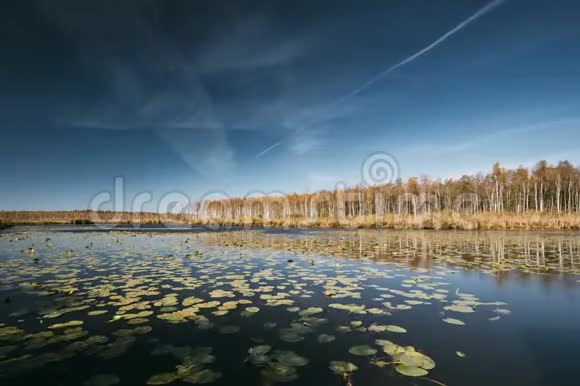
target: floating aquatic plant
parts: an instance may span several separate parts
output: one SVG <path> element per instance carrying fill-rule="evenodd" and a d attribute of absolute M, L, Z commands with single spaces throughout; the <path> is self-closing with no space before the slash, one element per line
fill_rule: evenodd
<path fill-rule="evenodd" d="M 374 355 L 377 351 L 377 350 L 369 346 L 365 345 L 361 345 L 357 346 L 354 346 L 349 349 L 349 352 L 354 355 L 359 356 L 367 356 Z"/>

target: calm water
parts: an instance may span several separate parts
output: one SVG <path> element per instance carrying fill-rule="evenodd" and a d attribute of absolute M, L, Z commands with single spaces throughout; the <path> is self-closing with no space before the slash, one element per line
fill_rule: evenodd
<path fill-rule="evenodd" d="M 104 232 L 85 227 L 22 227 L 0 232 L 0 381 L 2 385 L 126 385 L 207 383 L 217 385 L 417 385 L 578 385 L 580 376 L 580 236 L 575 234 L 439 232 L 431 231 L 234 230 L 226 232 L 182 231 Z"/>

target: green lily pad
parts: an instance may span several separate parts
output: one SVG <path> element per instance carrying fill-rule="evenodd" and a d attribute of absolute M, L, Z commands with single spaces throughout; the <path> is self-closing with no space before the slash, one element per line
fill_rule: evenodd
<path fill-rule="evenodd" d="M 383 332 L 387 330 L 387 326 L 383 325 L 375 324 L 374 323 L 368 327 L 368 331 L 371 332 Z"/>
<path fill-rule="evenodd" d="M 354 364 L 350 362 L 338 361 L 331 361 L 329 365 L 329 369 L 336 374 L 341 376 L 352 373 L 357 370 L 358 370 L 358 367 Z"/>
<path fill-rule="evenodd" d="M 282 364 L 274 362 L 270 362 L 266 368 L 262 370 L 261 375 L 267 380 L 271 382 L 291 382 L 299 378 L 296 369 L 293 367 L 286 366 Z"/>
<path fill-rule="evenodd" d="M 94 310 L 96 311 L 91 311 L 86 315 L 91 316 L 95 316 L 104 314 L 108 312 L 108 310 Z"/>
<path fill-rule="evenodd" d="M 266 354 L 271 350 L 271 346 L 267 345 L 260 345 L 252 347 L 247 352 L 251 355 L 262 355 Z"/>
<path fill-rule="evenodd" d="M 452 311 L 462 313 L 472 313 L 476 311 L 471 307 L 467 305 L 453 304 L 454 305 L 442 307 L 448 311 Z"/>
<path fill-rule="evenodd" d="M 404 365 L 397 365 L 396 367 L 395 365 L 395 370 L 399 373 L 406 376 L 413 377 L 419 377 L 424 376 L 428 374 L 428 371 L 425 370 L 421 368 L 412 366 Z"/>
<path fill-rule="evenodd" d="M 152 376 L 146 381 L 147 385 L 163 385 L 171 383 L 178 379 L 178 377 L 177 373 L 173 372 L 167 372 L 165 373 L 160 373 Z"/>
<path fill-rule="evenodd" d="M 309 307 L 309 308 L 302 310 L 299 313 L 300 316 L 308 316 L 323 312 L 323 309 L 319 307 Z"/>
<path fill-rule="evenodd" d="M 385 353 L 392 356 L 404 352 L 405 350 L 404 348 L 396 344 L 386 341 L 389 343 L 385 343 L 382 348 Z"/>
<path fill-rule="evenodd" d="M 387 331 L 397 333 L 406 333 L 407 331 L 407 330 L 401 327 L 394 325 L 387 325 L 386 328 Z"/>
<path fill-rule="evenodd" d="M 285 330 L 280 332 L 280 339 L 286 342 L 291 343 L 295 343 L 303 340 L 305 336 L 296 333 L 292 331 Z"/>
<path fill-rule="evenodd" d="M 449 324 L 458 325 L 465 325 L 465 322 L 462 321 L 458 319 L 450 318 L 443 318 L 442 321 Z"/>
<path fill-rule="evenodd" d="M 416 351 L 412 350 L 406 350 L 405 352 L 397 356 L 397 360 L 403 364 L 412 367 L 418 367 L 427 370 L 432 370 L 435 366 L 435 362 L 431 358 L 426 355 Z"/>
<path fill-rule="evenodd" d="M 349 349 L 349 352 L 354 355 L 359 356 L 367 356 L 374 355 L 377 351 L 377 350 L 367 345 L 360 345 L 358 346 L 354 346 Z"/>
<path fill-rule="evenodd" d="M 79 326 L 84 324 L 84 322 L 79 320 L 75 320 L 71 321 L 63 323 L 59 323 L 51 325 L 47 328 L 52 329 L 59 329 L 69 327 L 74 327 Z"/>
<path fill-rule="evenodd" d="M 292 367 L 298 367 L 305 366 L 309 361 L 305 358 L 291 351 L 276 351 L 273 356 L 277 361 L 279 363 L 285 366 Z"/>
<path fill-rule="evenodd" d="M 181 379 L 184 382 L 194 384 L 205 384 L 214 382 L 218 379 L 223 375 L 219 372 L 209 369 L 204 369 L 200 371 L 195 372 Z"/>

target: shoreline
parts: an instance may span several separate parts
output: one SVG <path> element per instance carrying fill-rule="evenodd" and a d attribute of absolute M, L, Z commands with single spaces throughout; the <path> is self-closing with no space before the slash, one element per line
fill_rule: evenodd
<path fill-rule="evenodd" d="M 151 213 L 131 213 L 127 212 L 116 214 L 109 211 L 106 216 L 100 217 L 101 221 L 92 221 L 91 212 L 0 212 L 0 231 L 16 225 L 90 225 L 109 224 L 114 227 L 135 225 L 146 226 L 156 225 L 163 226 L 173 226 L 180 225 L 187 226 L 279 228 L 313 228 L 336 229 L 379 229 L 456 230 L 479 231 L 491 230 L 510 231 L 580 231 L 580 213 L 541 213 L 537 212 L 517 213 L 486 213 L 464 214 L 452 212 L 441 212 L 416 215 L 406 214 L 401 215 L 391 214 L 380 217 L 370 216 L 358 216 L 350 218 L 302 218 L 274 219 L 266 222 L 261 218 L 211 218 L 202 220 L 183 215 L 163 215 Z M 6 213 L 18 213 L 19 216 L 6 217 Z"/>

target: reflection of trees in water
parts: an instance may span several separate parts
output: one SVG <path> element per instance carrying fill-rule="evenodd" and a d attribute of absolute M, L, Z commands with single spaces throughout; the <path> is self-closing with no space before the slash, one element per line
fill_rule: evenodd
<path fill-rule="evenodd" d="M 446 263 L 453 267 L 477 270 L 494 275 L 499 284 L 508 279 L 516 278 L 525 282 L 530 275 L 558 273 L 560 275 L 542 275 L 542 280 L 547 282 L 565 274 L 580 274 L 580 237 L 573 235 L 560 235 L 540 233 L 480 232 L 448 231 L 444 232 L 422 231 L 336 230 L 274 232 L 270 233 L 257 230 L 235 232 L 222 232 L 202 234 L 201 237 L 211 244 L 225 246 L 251 248 L 268 248 L 306 254 L 312 253 L 361 260 L 398 262 L 414 269 L 430 269 L 434 263 Z"/>

